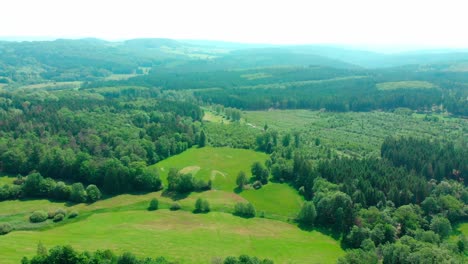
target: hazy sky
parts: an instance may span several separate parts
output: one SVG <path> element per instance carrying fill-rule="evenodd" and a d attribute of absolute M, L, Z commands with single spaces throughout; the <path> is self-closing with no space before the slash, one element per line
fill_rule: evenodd
<path fill-rule="evenodd" d="M 322 43 L 366 45 L 414 45 L 460 47 L 468 47 L 468 14 L 468 4 L 463 1 L 447 0 L 434 1 L 430 0 L 311 0 L 307 1 L 289 0 L 271 0 L 267 1 L 247 0 L 164 0 L 39 0 L 1 0 L 0 36 L 57 37 L 69 38 L 86 37 L 94 37 L 113 40 L 143 37 L 157 37 L 181 39 L 202 39 L 244 42 L 287 44 Z"/>

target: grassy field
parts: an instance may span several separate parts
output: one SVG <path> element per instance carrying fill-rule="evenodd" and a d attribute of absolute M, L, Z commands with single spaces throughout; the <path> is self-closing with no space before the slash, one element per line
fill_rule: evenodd
<path fill-rule="evenodd" d="M 295 189 L 284 184 L 274 183 L 269 183 L 258 190 L 245 190 L 240 193 L 241 196 L 250 202 L 255 205 L 258 214 L 265 213 L 265 217 L 279 219 L 292 219 L 296 217 L 301 208 L 304 199 L 299 195 Z"/>
<path fill-rule="evenodd" d="M 180 211 L 174 212 L 167 210 L 174 201 L 160 192 L 141 194 L 126 194 L 104 199 L 92 204 L 81 204 L 71 205 L 67 203 L 44 200 L 5 201 L 0 203 L 0 222 L 11 223 L 16 230 L 0 238 L 0 253 L 3 263 L 18 263 L 22 256 L 33 256 L 39 241 L 49 248 L 54 245 L 69 244 L 81 250 L 95 250 L 101 248 L 110 248 L 120 253 L 129 250 L 141 256 L 162 256 L 185 263 L 209 263 L 212 257 L 245 254 L 271 258 L 278 263 L 334 263 L 343 253 L 338 241 L 316 231 L 302 231 L 292 221 L 300 210 L 303 200 L 296 190 L 285 184 L 269 183 L 259 190 L 244 190 L 239 192 L 236 188 L 235 181 L 238 171 L 243 170 L 250 176 L 250 166 L 254 161 L 264 162 L 268 156 L 263 153 L 241 149 L 204 147 L 190 149 L 185 152 L 153 165 L 152 168 L 159 171 L 165 184 L 168 170 L 173 167 L 192 173 L 196 177 L 213 180 L 213 190 L 188 195 L 176 201 L 182 206 Z M 31 213 L 37 210 L 54 211 L 60 208 L 80 213 L 78 217 L 55 223 L 50 220 L 37 224 L 30 223 L 28 219 Z M 251 219 L 239 218 L 231 214 L 235 203 L 250 201 L 256 208 L 258 217 Z M 213 212 L 206 214 L 193 214 L 195 200 L 200 197 L 207 199 Z M 149 200 L 155 197 L 159 199 L 160 210 L 152 212 L 147 211 Z M 13 178 L 1 177 L 2 181 L 9 182 Z"/>
<path fill-rule="evenodd" d="M 432 83 L 425 81 L 400 81 L 398 82 L 390 82 L 378 83 L 377 85 L 377 89 L 380 90 L 388 90 L 407 89 L 436 89 L 439 87 L 438 86 Z"/>
<path fill-rule="evenodd" d="M 213 189 L 228 191 L 232 192 L 235 187 L 235 180 L 240 170 L 244 170 L 249 175 L 251 166 L 255 161 L 264 162 L 268 158 L 268 154 L 243 149 L 221 148 L 203 147 L 205 148 L 192 148 L 178 155 L 171 157 L 152 166 L 152 168 L 158 170 L 165 185 L 167 186 L 167 174 L 171 168 L 176 168 L 186 173 L 192 173 L 192 175 L 205 180 L 212 179 Z"/>
<path fill-rule="evenodd" d="M 3 264 L 18 263 L 23 255 L 31 256 L 35 253 L 37 244 L 40 240 L 47 248 L 62 244 L 69 244 L 80 250 L 92 250 L 110 248 L 120 253 L 126 250 L 130 250 L 140 256 L 162 256 L 185 263 L 209 263 L 212 257 L 245 254 L 271 258 L 278 263 L 334 263 L 338 257 L 344 254 L 338 242 L 318 232 L 311 232 L 303 231 L 292 225 L 286 223 L 265 219 L 245 219 L 222 213 L 215 212 L 207 214 L 194 214 L 183 211 L 172 212 L 167 210 L 159 210 L 155 212 L 141 211 L 130 211 L 94 214 L 84 220 L 41 231 L 17 231 L 2 237 L 0 241 L 0 253 Z"/>
<path fill-rule="evenodd" d="M 266 154 L 249 150 L 226 148 L 218 148 L 207 147 L 203 148 L 192 148 L 185 152 L 160 162 L 151 168 L 158 170 L 165 185 L 167 186 L 167 174 L 170 168 L 176 168 L 205 180 L 212 180 L 213 189 L 220 191 L 220 195 L 228 197 L 237 195 L 233 193 L 236 189 L 235 181 L 238 173 L 241 169 L 250 176 L 250 167 L 256 161 L 264 163 L 268 156 Z M 239 193 L 237 200 L 243 200 L 242 197 L 252 203 L 256 208 L 258 212 L 263 211 L 266 217 L 284 220 L 295 217 L 301 206 L 303 201 L 300 195 L 291 187 L 285 184 L 269 183 L 259 190 L 245 190 Z M 234 204 L 226 203 L 224 207 L 228 208 Z M 195 196 L 193 194 L 188 197 Z"/>
<path fill-rule="evenodd" d="M 19 88 L 28 89 L 52 89 L 50 90 L 59 89 L 76 89 L 80 87 L 82 83 L 81 81 L 72 81 L 68 82 L 49 82 L 22 86 Z"/>
<path fill-rule="evenodd" d="M 12 184 L 15 178 L 14 177 L 2 176 L 0 174 L 0 186 L 4 185 L 5 184 Z"/>
<path fill-rule="evenodd" d="M 228 124 L 232 122 L 231 121 L 219 115 L 218 115 L 211 111 L 207 109 L 204 109 L 204 112 L 203 121 L 218 123 Z"/>
<path fill-rule="evenodd" d="M 442 139 L 449 138 L 454 141 L 461 141 L 466 143 L 466 136 L 468 132 L 468 121 L 463 119 L 451 118 L 441 115 L 431 115 L 437 118 L 437 122 L 424 120 L 425 115 L 420 114 L 404 115 L 382 112 L 370 112 L 362 113 L 356 112 L 336 113 L 302 110 L 274 110 L 270 111 L 252 111 L 244 112 L 245 121 L 253 126 L 262 127 L 266 123 L 271 128 L 281 132 L 296 131 L 301 132 L 302 144 L 309 152 L 318 154 L 326 149 L 330 149 L 334 152 L 341 155 L 362 157 L 363 156 L 380 156 L 380 147 L 384 139 L 389 136 L 406 136 L 425 137 Z M 316 146 L 315 141 L 316 137 L 321 141 L 320 145 Z"/>

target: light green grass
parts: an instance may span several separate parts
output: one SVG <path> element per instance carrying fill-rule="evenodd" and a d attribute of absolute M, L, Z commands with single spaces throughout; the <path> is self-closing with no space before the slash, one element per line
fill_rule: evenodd
<path fill-rule="evenodd" d="M 167 185 L 167 174 L 171 168 L 176 168 L 180 170 L 184 169 L 186 172 L 190 172 L 194 176 L 206 180 L 212 180 L 212 185 L 213 189 L 231 191 L 235 188 L 235 181 L 238 174 L 241 170 L 250 175 L 250 169 L 252 164 L 257 161 L 264 163 L 268 156 L 267 154 L 249 150 L 228 148 L 221 148 L 205 147 L 203 148 L 192 148 L 178 155 L 171 157 L 152 166 L 149 168 L 157 169 L 166 187 Z"/>
<path fill-rule="evenodd" d="M 457 230 L 467 237 L 468 237 L 468 223 L 461 223 L 463 224 L 459 224 L 457 227 Z"/>
<path fill-rule="evenodd" d="M 432 83 L 425 81 L 401 81 L 397 82 L 389 82 L 379 83 L 376 85 L 378 90 L 388 90 L 407 89 L 434 89 L 438 88 L 438 86 Z"/>
<path fill-rule="evenodd" d="M 232 122 L 222 116 L 215 113 L 209 110 L 205 109 L 204 110 L 203 122 L 204 121 L 217 123 L 228 124 Z"/>
<path fill-rule="evenodd" d="M 19 263 L 22 256 L 31 256 L 35 254 L 37 244 L 40 240 L 47 248 L 57 245 L 69 244 L 79 250 L 87 250 L 91 251 L 108 248 L 120 253 L 127 251 L 131 251 L 140 256 L 163 256 L 181 263 L 210 263 L 212 257 L 245 254 L 271 258 L 277 263 L 334 263 L 343 253 L 338 242 L 316 231 L 311 232 L 303 231 L 292 225 L 282 222 L 259 218 L 251 219 L 245 219 L 222 213 L 194 214 L 182 211 L 174 212 L 166 210 L 159 210 L 154 212 L 142 211 L 134 211 L 94 214 L 85 220 L 42 231 L 17 231 L 4 236 L 0 240 L 0 253 L 3 264 Z"/>
<path fill-rule="evenodd" d="M 263 153 L 256 152 L 249 150 L 226 148 L 218 148 L 206 147 L 204 148 L 193 148 L 181 154 L 171 157 L 152 166 L 152 168 L 158 170 L 165 185 L 167 186 L 167 174 L 170 168 L 176 168 L 186 173 L 192 173 L 193 177 L 201 178 L 205 180 L 211 179 L 213 189 L 225 192 L 219 192 L 227 198 L 232 198 L 237 187 L 235 182 L 239 171 L 242 170 L 251 176 L 250 171 L 251 165 L 256 161 L 264 163 L 268 156 Z M 263 211 L 266 217 L 284 220 L 290 218 L 294 218 L 300 209 L 303 201 L 300 195 L 291 187 L 285 184 L 273 183 L 269 183 L 259 190 L 243 190 L 239 195 L 253 204 L 258 212 Z M 235 202 L 244 200 L 239 197 L 225 203 L 225 208 L 232 207 Z"/>
<path fill-rule="evenodd" d="M 262 73 L 245 74 L 241 75 L 241 77 L 248 80 L 252 80 L 263 79 L 272 77 L 272 75 L 270 74 L 265 73 L 261 72 Z"/>
<path fill-rule="evenodd" d="M 4 185 L 5 184 L 13 184 L 13 182 L 15 178 L 13 177 L 4 176 L 0 176 L 0 186 Z"/>
<path fill-rule="evenodd" d="M 289 186 L 284 184 L 274 183 L 269 183 L 258 190 L 251 189 L 242 191 L 240 195 L 254 205 L 257 211 L 257 215 L 260 215 L 262 211 L 265 213 L 265 217 L 269 218 L 286 219 L 284 220 L 290 219 L 291 220 L 295 218 L 300 210 L 304 199 L 298 194 L 296 190 Z"/>
<path fill-rule="evenodd" d="M 81 81 L 71 81 L 69 82 L 48 82 L 36 84 L 34 84 L 22 86 L 19 88 L 28 89 L 76 89 L 80 87 L 82 83 Z"/>

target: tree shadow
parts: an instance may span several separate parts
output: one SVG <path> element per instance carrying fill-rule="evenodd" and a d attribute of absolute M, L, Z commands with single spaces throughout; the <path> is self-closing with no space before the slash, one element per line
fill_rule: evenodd
<path fill-rule="evenodd" d="M 240 188 L 238 185 L 237 187 L 233 189 L 233 192 L 237 194 L 240 194 L 243 190 L 243 188 Z"/>
<path fill-rule="evenodd" d="M 165 190 L 161 194 L 162 197 L 166 197 L 170 198 L 175 201 L 181 200 L 187 198 L 190 194 L 190 192 L 185 193 L 173 192 Z"/>
<path fill-rule="evenodd" d="M 192 211 L 193 214 L 207 214 L 211 211 L 204 211 L 195 209 L 195 210 Z"/>
<path fill-rule="evenodd" d="M 341 233 L 334 231 L 330 229 L 311 225 L 306 225 L 302 223 L 298 223 L 296 220 L 295 222 L 299 224 L 298 225 L 298 226 L 301 230 L 309 232 L 314 231 L 316 231 L 328 236 L 332 237 L 333 239 L 338 240 L 341 238 Z"/>

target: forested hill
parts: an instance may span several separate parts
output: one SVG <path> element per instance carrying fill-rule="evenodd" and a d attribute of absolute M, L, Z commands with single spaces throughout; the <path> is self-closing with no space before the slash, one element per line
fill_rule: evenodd
<path fill-rule="evenodd" d="M 0 76 L 2 83 L 37 83 L 49 80 L 60 81 L 86 81 L 99 79 L 114 74 L 123 74 L 142 73 L 144 68 L 170 69 L 172 71 L 208 71 L 279 66 L 322 66 L 340 69 L 378 68 L 399 67 L 405 65 L 438 65 L 448 72 L 465 72 L 468 59 L 468 52 L 445 50 L 441 51 L 401 53 L 397 54 L 383 54 L 337 46 L 312 45 L 292 46 L 240 44 L 236 43 L 201 41 L 179 41 L 168 39 L 136 39 L 117 42 L 113 42 L 97 39 L 90 38 L 77 40 L 59 39 L 53 41 L 25 41 L 21 42 L 5 41 L 0 41 Z"/>
<path fill-rule="evenodd" d="M 237 108 L 254 110 L 274 108 L 287 109 L 324 109 L 328 111 L 355 111 L 392 110 L 403 107 L 426 112 L 446 112 L 461 116 L 468 116 L 468 53 L 463 51 L 441 51 L 382 54 L 334 46 L 298 46 L 246 45 L 218 42 L 186 42 L 167 39 L 137 39 L 118 42 L 112 42 L 96 39 L 65 40 L 61 39 L 53 41 L 21 42 L 0 42 L 0 88 L 10 90 L 37 84 L 48 84 L 41 88 L 55 89 L 78 88 L 94 88 L 118 86 L 138 86 L 168 90 L 191 90 L 196 99 L 209 104 L 214 103 Z"/>

